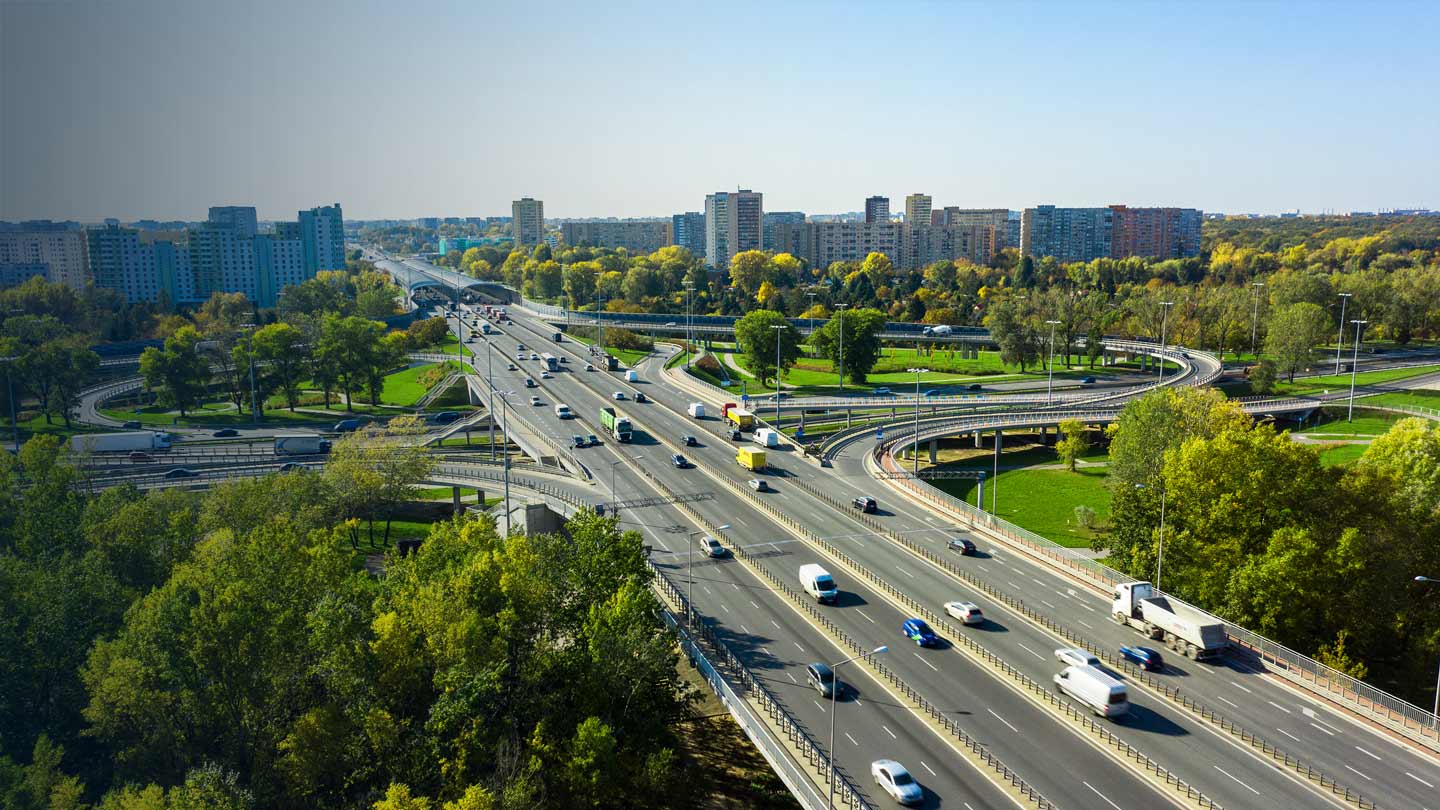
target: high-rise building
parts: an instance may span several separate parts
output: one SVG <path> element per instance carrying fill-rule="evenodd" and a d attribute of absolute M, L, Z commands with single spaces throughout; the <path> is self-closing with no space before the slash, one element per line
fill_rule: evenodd
<path fill-rule="evenodd" d="M 1007 209 L 964 209 L 956 207 L 947 207 L 934 213 L 932 217 L 936 224 L 948 227 L 979 228 L 979 238 L 978 254 L 973 260 L 978 263 L 988 263 L 1002 248 L 1018 246 L 1018 219 L 1014 220 L 1014 233 L 1012 238 L 1012 212 Z"/>
<path fill-rule="evenodd" d="M 34 277 L 45 278 L 47 271 L 47 265 L 40 263 L 0 263 L 0 289 L 17 286 Z"/>
<path fill-rule="evenodd" d="M 1113 212 L 1108 208 L 1058 208 L 1049 204 L 1023 210 L 1021 227 L 1020 248 L 1021 254 L 1037 258 L 1051 256 L 1062 262 L 1084 262 L 1111 255 Z"/>
<path fill-rule="evenodd" d="M 544 239 L 544 222 L 543 201 L 527 197 L 512 202 L 512 223 L 516 246 L 531 246 L 540 244 Z"/>
<path fill-rule="evenodd" d="M 88 259 L 95 286 L 116 291 L 127 302 L 158 302 L 161 292 L 160 281 L 155 269 L 153 249 L 140 241 L 138 230 L 120 227 L 112 222 L 103 227 L 86 230 Z"/>
<path fill-rule="evenodd" d="M 243 238 L 236 230 L 207 222 L 188 231 L 189 266 L 193 279 L 193 293 L 202 301 L 217 292 L 241 292 L 252 301 L 258 301 L 253 238 Z"/>
<path fill-rule="evenodd" d="M 781 225 L 787 225 L 800 224 L 806 221 L 805 212 L 791 211 L 789 212 L 764 212 L 762 219 L 762 249 L 778 253 L 791 251 L 782 249 L 776 239 L 777 227 Z"/>
<path fill-rule="evenodd" d="M 905 224 L 911 225 L 927 226 L 931 224 L 932 198 L 928 195 L 921 193 L 907 195 L 905 202 Z"/>
<path fill-rule="evenodd" d="M 192 303 L 199 300 L 194 289 L 194 276 L 190 268 L 188 251 L 173 240 L 161 239 L 152 242 L 149 247 L 153 253 L 153 260 L 159 287 L 164 296 L 173 304 L 182 303 Z"/>
<path fill-rule="evenodd" d="M 746 189 L 735 192 L 718 192 L 705 196 L 706 259 L 709 265 L 718 269 L 728 269 L 731 258 L 738 252 L 762 249 L 763 194 Z"/>
<path fill-rule="evenodd" d="M 1118 258 L 1137 256 L 1164 259 L 1199 256 L 1202 212 L 1196 209 L 1184 208 L 1130 208 L 1124 205 L 1113 205 L 1109 207 L 1113 214 L 1111 256 Z"/>
<path fill-rule="evenodd" d="M 705 216 L 703 212 L 686 212 L 672 215 L 672 232 L 674 243 L 689 250 L 693 255 L 702 258 L 706 256 Z"/>
<path fill-rule="evenodd" d="M 815 229 L 812 224 L 803 220 L 797 222 L 784 220 L 766 225 L 766 249 L 778 254 L 787 253 L 810 262 L 814 254 L 814 237 Z"/>
<path fill-rule="evenodd" d="M 673 221 L 666 219 L 637 219 L 633 220 L 609 220 L 574 222 L 566 222 L 561 226 L 565 244 L 607 248 L 624 248 L 634 253 L 648 254 L 673 243 L 672 233 Z"/>
<path fill-rule="evenodd" d="M 345 270 L 344 228 L 342 211 L 339 202 L 329 206 L 312 208 L 298 212 L 298 229 L 303 251 L 304 269 L 310 278 L 321 270 Z M 277 231 L 277 236 L 281 238 L 291 238 L 288 232 L 283 234 Z"/>
<path fill-rule="evenodd" d="M 901 224 L 884 220 L 876 222 L 832 222 L 810 223 L 813 233 L 811 241 L 812 254 L 809 258 L 813 267 L 825 268 L 838 261 L 853 262 L 863 261 L 868 254 L 874 252 L 883 253 L 898 265 L 901 258 L 901 234 L 903 229 Z"/>
<path fill-rule="evenodd" d="M 243 238 L 252 238 L 258 233 L 258 222 L 255 208 L 251 206 L 213 206 L 209 208 L 208 221 L 234 230 Z"/>
<path fill-rule="evenodd" d="M 262 307 L 276 306 L 280 295 L 287 286 L 298 285 L 315 276 L 305 269 L 303 240 L 293 238 L 283 238 L 270 234 L 258 234 L 253 240 L 256 286 L 256 294 L 252 299 Z"/>
<path fill-rule="evenodd" d="M 889 198 L 881 196 L 866 197 L 864 210 L 865 214 L 864 222 L 868 224 L 889 222 Z"/>
<path fill-rule="evenodd" d="M 45 277 L 53 283 L 60 283 L 77 291 L 83 289 L 89 279 L 89 273 L 85 237 L 82 231 L 71 224 L 41 220 L 22 223 L 17 229 L 0 231 L 0 265 L 45 265 Z"/>

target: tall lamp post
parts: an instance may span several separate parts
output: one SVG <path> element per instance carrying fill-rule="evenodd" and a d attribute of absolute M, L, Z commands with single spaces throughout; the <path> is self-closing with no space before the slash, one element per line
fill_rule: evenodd
<path fill-rule="evenodd" d="M 511 533 L 510 465 L 510 457 L 507 446 L 503 464 L 504 488 L 505 532 L 507 539 Z M 498 395 L 501 401 L 502 423 L 502 431 L 508 444 L 508 397 L 515 391 L 494 392 L 492 388 L 492 396 Z"/>
<path fill-rule="evenodd" d="M 834 806 L 835 778 L 834 755 L 835 721 L 837 697 L 841 687 L 841 683 L 838 677 L 838 671 L 841 666 L 862 657 L 864 654 L 849 657 L 830 666 L 832 678 L 829 744 L 827 751 L 828 766 L 826 775 L 829 782 L 829 792 L 827 802 L 827 810 L 833 810 Z M 888 645 L 882 645 L 873 649 L 869 655 L 880 655 L 888 652 Z"/>
<path fill-rule="evenodd" d="M 1252 357 L 1258 358 L 1258 345 L 1257 341 L 1258 331 L 1258 299 L 1260 288 L 1264 286 L 1264 282 L 1257 281 L 1252 284 L 1254 292 L 1253 299 L 1254 299 L 1252 315 Z"/>
<path fill-rule="evenodd" d="M 258 428 L 258 401 L 255 382 L 255 369 L 253 349 L 253 336 L 257 323 L 245 323 L 240 326 L 247 331 L 246 337 L 247 349 L 246 354 L 248 361 L 252 411 L 252 429 Z"/>
<path fill-rule="evenodd" d="M 704 529 L 687 533 L 687 578 L 686 601 L 686 611 L 687 627 L 690 626 L 693 612 L 692 602 L 693 584 L 693 537 L 698 534 L 705 534 Z M 731 528 L 731 524 L 723 524 L 715 528 L 715 532 L 721 532 Z"/>
<path fill-rule="evenodd" d="M 1432 725 L 1440 721 L 1440 670 L 1437 670 L 1436 696 L 1432 709 Z M 1440 579 L 1432 578 L 1422 575 L 1414 576 L 1414 582 L 1425 583 L 1429 583 L 1440 582 Z"/>
<path fill-rule="evenodd" d="M 1166 347 L 1166 328 L 1168 324 L 1168 313 L 1173 305 L 1173 301 L 1161 302 L 1162 309 L 1161 354 L 1158 359 L 1159 371 L 1157 384 L 1163 383 L 1165 364 L 1164 352 Z"/>
<path fill-rule="evenodd" d="M 687 281 L 683 283 L 687 293 L 686 300 L 686 324 L 685 328 L 686 352 L 686 364 L 687 370 L 690 366 L 690 354 L 692 350 L 693 341 L 691 311 L 694 286 L 693 282 Z"/>
<path fill-rule="evenodd" d="M 839 392 L 843 397 L 844 389 L 844 320 L 843 316 L 846 304 L 839 304 L 836 308 L 836 313 L 835 317 L 839 318 Z"/>
<path fill-rule="evenodd" d="M 1160 590 L 1160 579 L 1162 571 L 1163 557 L 1163 543 L 1165 535 L 1165 519 L 1167 490 L 1162 483 L 1161 490 L 1162 494 L 1161 507 L 1159 530 L 1159 541 L 1157 553 L 1157 565 L 1154 586 L 1155 590 Z M 1146 489 L 1146 484 L 1136 484 L 1135 489 Z"/>
<path fill-rule="evenodd" d="M 775 428 L 778 432 L 780 426 L 781 374 L 781 331 L 789 327 L 788 321 L 785 325 L 771 325 L 775 339 L 776 350 L 775 389 L 774 397 L 775 413 Z"/>
<path fill-rule="evenodd" d="M 12 422 L 14 449 L 17 456 L 20 450 L 20 444 L 18 428 L 18 414 L 15 401 L 13 379 L 15 361 L 20 358 L 16 356 L 0 357 L 0 362 L 6 363 L 7 367 L 6 375 L 9 398 L 9 405 Z"/>
<path fill-rule="evenodd" d="M 1353 294 L 1347 293 L 1340 293 L 1342 308 L 1340 315 L 1339 328 L 1339 332 L 1337 336 L 1337 347 L 1335 373 L 1337 376 L 1341 371 L 1341 353 L 1343 349 L 1343 327 L 1345 319 L 1345 312 L 1348 299 Z"/>
<path fill-rule="evenodd" d="M 1363 326 L 1369 322 L 1366 320 L 1350 320 L 1355 327 L 1355 335 L 1354 352 L 1352 358 L 1352 373 L 1349 402 L 1347 414 L 1347 423 L 1353 421 L 1353 409 L 1356 380 L 1356 368 L 1358 364 L 1358 348 Z"/>
<path fill-rule="evenodd" d="M 912 446 L 914 474 L 918 477 L 919 449 L 920 390 L 921 375 L 930 371 L 928 368 L 915 367 L 906 370 L 916 375 L 914 405 L 915 403 L 914 420 L 914 441 Z"/>
<path fill-rule="evenodd" d="M 1048 364 L 1049 370 L 1047 384 L 1047 405 L 1053 403 L 1053 370 L 1054 348 L 1054 339 L 1055 327 L 1061 322 L 1057 320 L 1048 320 L 1044 322 L 1050 326 Z"/>

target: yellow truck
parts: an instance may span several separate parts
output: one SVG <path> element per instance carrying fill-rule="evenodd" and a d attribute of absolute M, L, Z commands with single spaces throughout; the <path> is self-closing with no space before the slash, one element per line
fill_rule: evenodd
<path fill-rule="evenodd" d="M 739 465 L 750 471 L 757 471 L 766 467 L 766 455 L 764 450 L 746 447 L 740 447 L 737 452 L 736 460 Z"/>
<path fill-rule="evenodd" d="M 729 408 L 725 415 L 727 421 L 742 430 L 748 430 L 752 428 L 754 424 L 754 417 L 753 413 L 747 410 L 735 408 Z"/>

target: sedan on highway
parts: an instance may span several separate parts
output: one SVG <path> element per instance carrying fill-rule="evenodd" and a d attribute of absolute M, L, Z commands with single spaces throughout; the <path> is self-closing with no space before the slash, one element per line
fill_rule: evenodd
<path fill-rule="evenodd" d="M 1084 649 L 1071 647 L 1056 649 L 1053 654 L 1058 660 L 1067 665 L 1076 666 L 1090 666 L 1097 667 L 1101 665 L 1098 658 Z"/>
<path fill-rule="evenodd" d="M 938 641 L 938 637 L 923 619 L 912 618 L 906 620 L 902 626 L 902 632 L 919 646 L 924 647 L 934 646 Z"/>
<path fill-rule="evenodd" d="M 966 625 L 974 625 L 983 623 L 985 619 L 979 606 L 972 602 L 960 601 L 953 601 L 943 604 L 947 615 L 960 621 Z"/>
<path fill-rule="evenodd" d="M 283 473 L 288 472 L 303 471 L 307 469 L 306 465 L 298 462 L 287 462 L 279 469 Z"/>
<path fill-rule="evenodd" d="M 617 391 L 612 394 L 612 399 L 618 401 L 622 401 L 626 399 L 624 392 Z"/>
<path fill-rule="evenodd" d="M 770 489 L 766 480 L 757 478 L 758 479 L 751 479 L 747 482 L 751 488 L 758 492 L 764 492 Z"/>
<path fill-rule="evenodd" d="M 637 403 L 647 403 L 648 401 L 646 395 L 642 392 L 637 392 L 634 396 L 634 401 Z"/>
<path fill-rule="evenodd" d="M 872 777 L 880 788 L 894 800 L 903 805 L 919 804 L 923 799 L 923 791 L 904 766 L 893 760 L 884 759 L 872 762 L 871 767 Z"/>
<path fill-rule="evenodd" d="M 703 544 L 709 557 L 718 558 L 725 556 L 727 552 L 725 548 L 714 537 L 706 536 L 703 539 Z"/>
<path fill-rule="evenodd" d="M 1121 656 L 1148 671 L 1162 671 L 1165 667 L 1162 655 L 1157 651 L 1148 647 L 1127 645 L 1119 648 Z"/>
<path fill-rule="evenodd" d="M 692 435 L 684 435 L 682 438 L 682 444 L 687 447 L 693 447 L 698 445 L 698 441 L 696 437 Z"/>
<path fill-rule="evenodd" d="M 226 428 L 212 432 L 212 436 L 216 438 L 227 438 L 240 436 L 238 430 Z"/>
<path fill-rule="evenodd" d="M 689 467 L 690 463 L 686 457 L 679 453 L 671 455 L 671 464 L 677 468 L 684 469 Z"/>
<path fill-rule="evenodd" d="M 600 439 L 594 434 L 587 434 L 587 442 L 589 446 L 599 446 L 601 443 Z"/>
<path fill-rule="evenodd" d="M 189 468 L 173 468 L 164 473 L 164 479 L 175 479 L 194 478 L 199 476 L 199 473 Z"/>
<path fill-rule="evenodd" d="M 122 427 L 126 429 L 141 429 L 143 426 L 141 422 L 132 420 L 131 421 L 127 421 L 122 424 Z"/>
<path fill-rule="evenodd" d="M 529 401 L 531 406 L 539 406 L 542 404 L 539 396 L 530 396 Z"/>
<path fill-rule="evenodd" d="M 977 551 L 975 543 L 967 538 L 953 538 L 947 542 L 947 550 L 965 555 L 975 555 Z"/>
<path fill-rule="evenodd" d="M 572 446 L 576 449 L 586 448 L 587 444 L 585 437 L 577 435 L 572 437 Z"/>

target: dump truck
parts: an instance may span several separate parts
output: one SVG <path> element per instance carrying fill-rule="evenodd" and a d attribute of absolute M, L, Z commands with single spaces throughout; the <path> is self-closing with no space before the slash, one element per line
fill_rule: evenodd
<path fill-rule="evenodd" d="M 1116 584 L 1111 616 L 1117 623 L 1129 625 L 1152 639 L 1162 642 L 1171 649 L 1189 658 L 1202 660 L 1222 654 L 1230 643 L 1222 621 L 1192 606 L 1157 594 L 1152 584 L 1145 581 Z"/>
<path fill-rule="evenodd" d="M 98 434 L 82 434 L 73 436 L 71 440 L 72 449 L 79 453 L 127 452 L 166 449 L 171 448 L 171 435 L 163 432 L 136 431 Z"/>
<path fill-rule="evenodd" d="M 756 448 L 744 447 L 739 447 L 737 453 L 736 460 L 738 464 L 748 470 L 753 471 L 764 469 L 766 466 L 766 454 L 764 450 Z"/>
<path fill-rule="evenodd" d="M 273 452 L 277 455 L 303 455 L 325 453 L 329 452 L 331 448 L 331 441 L 315 434 L 289 434 L 274 436 Z"/>
<path fill-rule="evenodd" d="M 605 407 L 600 410 L 599 416 L 602 427 L 620 442 L 630 442 L 632 435 L 632 425 L 629 419 L 618 414 L 614 407 Z"/>
<path fill-rule="evenodd" d="M 755 421 L 753 413 L 747 410 L 739 408 L 732 408 L 727 411 L 725 415 L 727 422 L 742 430 L 747 430 L 753 427 Z"/>

